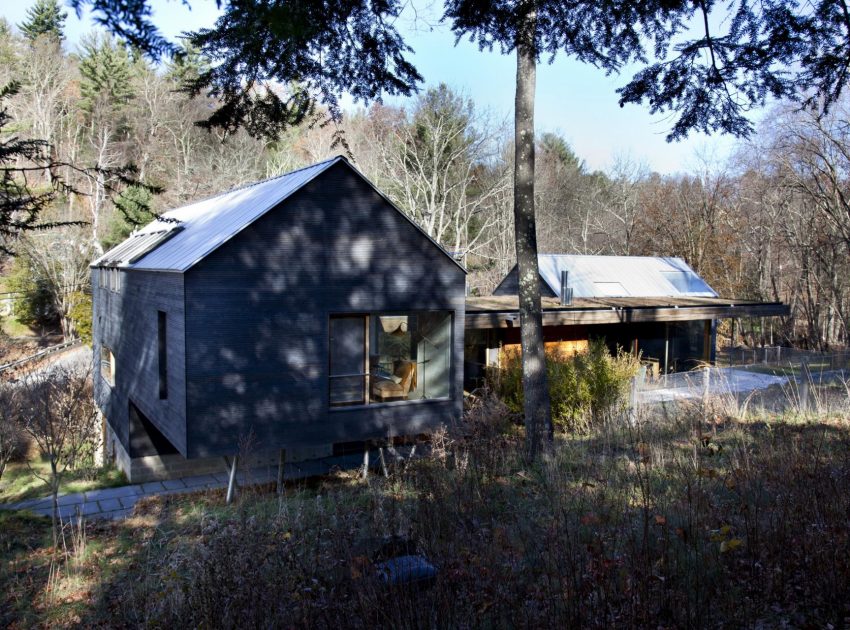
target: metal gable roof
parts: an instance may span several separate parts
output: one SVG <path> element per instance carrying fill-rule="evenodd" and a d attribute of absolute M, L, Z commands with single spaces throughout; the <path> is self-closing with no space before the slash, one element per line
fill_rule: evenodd
<path fill-rule="evenodd" d="M 397 206 L 343 156 L 337 157 L 266 180 L 244 186 L 165 213 L 93 262 L 92 266 L 119 266 L 123 268 L 143 270 L 185 272 L 209 254 L 336 163 L 342 162 L 466 274 L 466 269 L 419 225 Z M 132 258 L 125 254 L 129 252 L 135 253 Z"/>
<path fill-rule="evenodd" d="M 718 297 L 717 293 L 681 259 L 675 257 L 614 256 L 587 255 L 539 255 L 540 276 L 557 296 L 560 292 L 560 278 L 562 269 L 569 271 L 568 284 L 573 290 L 573 298 L 625 297 Z"/>
<path fill-rule="evenodd" d="M 91 265 L 98 266 L 109 264 L 132 269 L 184 272 L 213 251 L 331 166 L 346 159 L 337 157 L 277 177 L 241 187 L 167 212 L 135 233 L 131 237 L 102 256 Z M 148 253 L 134 261 L 129 259 L 117 260 L 115 254 L 120 249 L 128 250 L 128 243 L 141 239 L 151 240 L 150 236 L 168 230 L 175 225 L 181 227 L 171 237 L 155 246 Z"/>

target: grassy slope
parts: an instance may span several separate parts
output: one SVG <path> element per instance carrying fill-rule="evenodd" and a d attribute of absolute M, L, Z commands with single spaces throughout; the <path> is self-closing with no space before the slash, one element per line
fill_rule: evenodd
<path fill-rule="evenodd" d="M 25 462 L 16 462 L 8 465 L 0 481 L 0 503 L 10 503 L 28 499 L 49 496 L 50 492 L 48 484 L 43 480 L 49 478 L 49 463 L 43 459 L 35 457 L 29 464 Z M 125 475 L 119 470 L 110 467 L 98 470 L 94 479 L 86 479 L 81 471 L 70 471 L 64 474 L 60 486 L 60 494 L 74 493 L 101 488 L 121 486 L 128 483 Z"/>
<path fill-rule="evenodd" d="M 293 488 L 283 502 L 270 493 L 245 491 L 236 507 L 224 507 L 221 491 L 146 500 L 128 522 L 88 525 L 84 544 L 69 533 L 53 588 L 47 588 L 49 535 L 46 523 L 0 512 L 0 624 L 63 623 L 176 626 L 285 625 L 289 627 L 388 626 L 667 626 L 840 625 L 850 613 L 846 597 L 850 583 L 850 543 L 846 521 L 850 508 L 850 422 L 845 414 L 814 418 L 758 417 L 741 422 L 725 416 L 722 408 L 657 410 L 657 417 L 636 427 L 606 426 L 585 435 L 562 437 L 551 460 L 531 467 L 523 461 L 521 440 L 480 427 L 474 439 L 438 440 L 433 457 L 395 470 L 388 480 L 374 475 L 369 482 L 341 475 L 313 485 Z M 373 579 L 373 564 L 382 536 L 408 535 L 441 572 L 435 587 L 422 592 L 388 590 Z"/>
<path fill-rule="evenodd" d="M 30 327 L 20 323 L 17 319 L 12 316 L 3 317 L 1 323 L 3 332 L 5 332 L 10 338 L 34 338 L 37 336 Z"/>

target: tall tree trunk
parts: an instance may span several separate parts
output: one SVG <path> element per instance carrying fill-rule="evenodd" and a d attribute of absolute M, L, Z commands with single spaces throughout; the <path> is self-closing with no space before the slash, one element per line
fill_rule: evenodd
<path fill-rule="evenodd" d="M 534 141 L 534 113 L 536 70 L 535 34 L 536 26 L 536 13 L 533 9 L 525 16 L 525 23 L 518 34 L 515 110 L 515 148 L 514 211 L 522 358 L 526 444 L 529 458 L 534 459 L 552 440 L 552 427 L 542 328 L 542 317 L 534 197 L 535 148 Z"/>

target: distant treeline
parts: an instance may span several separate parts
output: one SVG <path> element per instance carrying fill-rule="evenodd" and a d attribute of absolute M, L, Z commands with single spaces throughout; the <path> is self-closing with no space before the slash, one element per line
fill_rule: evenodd
<path fill-rule="evenodd" d="M 68 336 L 78 331 L 70 312 L 79 311 L 90 260 L 163 210 L 254 180 L 270 177 L 343 152 L 384 192 L 470 269 L 470 291 L 486 295 L 514 264 L 511 132 L 507 124 L 484 114 L 470 97 L 442 84 L 426 90 L 403 106 L 378 105 L 345 114 L 342 126 L 320 124 L 320 117 L 289 131 L 275 142 L 255 140 L 245 133 L 208 132 L 194 124 L 209 112 L 212 100 L 190 96 L 181 88 L 207 68 L 205 59 L 189 48 L 179 60 L 156 68 L 109 36 L 94 32 L 73 47 L 62 41 L 62 20 L 51 14 L 38 21 L 31 14 L 27 23 L 14 27 L 0 20 L 0 86 L 16 80 L 22 87 L 9 103 L 15 135 L 48 141 L 53 158 L 67 166 L 63 172 L 34 173 L 28 186 L 46 186 L 58 175 L 71 185 L 44 213 L 49 220 L 84 222 L 79 226 L 32 232 L 20 241 L 15 262 L 6 261 L 6 289 L 38 297 L 28 316 L 61 323 Z M 763 328 L 760 322 L 745 322 L 742 328 L 749 343 L 790 343 L 816 349 L 847 345 L 850 296 L 850 110 L 846 98 L 821 119 L 809 112 L 777 108 L 763 122 L 756 137 L 741 147 L 727 164 L 708 163 L 687 175 L 660 175 L 633 161 L 619 159 L 608 172 L 590 171 L 559 134 L 541 133 L 537 141 L 536 200 L 540 252 L 681 256 L 723 296 L 788 302 L 793 317 Z M 138 181 L 163 191 L 156 195 L 144 186 L 125 187 L 116 195 L 107 171 L 85 171 L 120 167 L 135 164 Z M 49 10 L 56 2 L 42 0 L 36 9 Z"/>

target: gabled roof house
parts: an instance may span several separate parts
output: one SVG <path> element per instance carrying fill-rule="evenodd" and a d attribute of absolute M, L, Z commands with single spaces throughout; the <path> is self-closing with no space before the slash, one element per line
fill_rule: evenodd
<path fill-rule="evenodd" d="M 716 360 L 716 322 L 722 318 L 788 316 L 788 305 L 720 297 L 689 265 L 679 258 L 662 257 L 543 254 L 538 257 L 543 313 L 543 333 L 545 346 L 569 353 L 583 351 L 593 339 L 603 339 L 613 353 L 618 347 L 640 355 L 653 375 L 686 370 Z M 506 351 L 518 350 L 520 341 L 518 303 L 518 275 L 516 265 L 495 289 L 492 296 L 469 298 L 466 305 L 466 376 L 470 386 L 480 379 L 485 366 L 500 365 Z"/>
<path fill-rule="evenodd" d="M 221 470 L 220 456 L 235 455 L 247 438 L 273 461 L 285 449 L 290 460 L 320 456 L 369 440 L 423 433 L 461 417 L 463 386 L 476 387 L 487 366 L 498 365 L 506 351 L 520 347 L 516 267 L 488 297 L 465 297 L 465 270 L 341 156 L 272 179 L 233 190 L 165 213 L 92 263 L 94 353 L 99 362 L 94 388 L 97 402 L 104 415 L 108 451 L 133 481 Z M 543 255 L 539 258 L 545 343 L 567 352 L 580 352 L 594 337 L 640 354 L 655 373 L 681 370 L 714 358 L 714 325 L 719 318 L 783 315 L 789 311 L 786 305 L 724 299 L 679 258 Z"/>
<path fill-rule="evenodd" d="M 288 174 L 234 190 L 167 212 L 92 263 L 94 353 L 101 365 L 95 380 L 95 397 L 106 421 L 109 450 L 133 481 L 172 474 L 194 461 L 235 454 L 248 434 L 264 450 L 324 448 L 328 445 L 420 433 L 459 417 L 462 406 L 465 270 L 341 156 Z"/>

